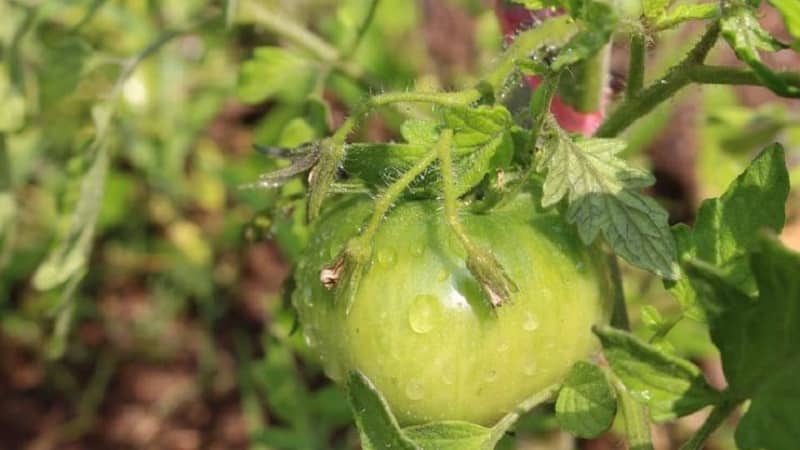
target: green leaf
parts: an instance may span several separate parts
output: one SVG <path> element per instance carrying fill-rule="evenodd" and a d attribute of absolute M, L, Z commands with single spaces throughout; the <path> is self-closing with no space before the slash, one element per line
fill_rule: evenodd
<path fill-rule="evenodd" d="M 759 79 L 770 89 L 777 94 L 786 97 L 800 97 L 800 87 L 789 85 L 773 71 L 761 61 L 759 50 L 774 52 L 789 47 L 779 41 L 762 28 L 758 21 L 754 11 L 749 7 L 733 4 L 724 8 L 721 23 L 721 31 L 722 35 L 733 49 L 739 59 L 751 67 Z"/>
<path fill-rule="evenodd" d="M 559 393 L 556 404 L 556 417 L 561 427 L 567 431 L 579 437 L 590 438 L 598 436 L 609 429 L 615 417 L 617 405 L 614 391 L 602 370 L 597 366 L 584 362 L 577 362 L 567 376 Z"/>
<path fill-rule="evenodd" d="M 664 30 L 672 28 L 687 21 L 696 20 L 706 20 L 715 18 L 720 15 L 719 3 L 713 2 L 711 3 L 683 3 L 675 6 L 657 18 L 654 22 L 655 29 L 660 30 Z"/>
<path fill-rule="evenodd" d="M 664 278 L 676 279 L 678 275 L 675 244 L 667 223 L 667 212 L 653 200 L 638 193 L 639 189 L 653 183 L 653 177 L 646 172 L 629 166 L 616 155 L 625 149 L 624 141 L 609 139 L 573 139 L 556 125 L 551 125 L 553 132 L 547 142 L 537 164 L 537 171 L 547 171 L 542 202 L 545 207 L 553 205 L 567 196 L 569 204 L 566 220 L 577 225 L 582 240 L 587 244 L 592 243 L 600 232 L 617 255 L 622 257 L 632 264 L 655 273 Z"/>
<path fill-rule="evenodd" d="M 424 450 L 482 450 L 491 435 L 491 429 L 467 422 L 447 421 L 449 422 L 439 422 L 404 428 L 404 433 Z"/>
<path fill-rule="evenodd" d="M 299 103 L 305 100 L 312 89 L 318 70 L 313 62 L 300 56 L 295 52 L 279 47 L 261 47 L 256 49 L 252 59 L 245 62 L 242 66 L 237 91 L 239 97 L 245 102 L 256 103 L 271 99 L 278 98 L 289 103 Z"/>
<path fill-rule="evenodd" d="M 365 447 L 384 450 L 422 450 L 403 433 L 385 401 L 371 382 L 362 374 L 355 372 L 349 376 L 347 384 L 349 398 L 359 430 L 366 441 Z"/>
<path fill-rule="evenodd" d="M 559 51 L 551 66 L 553 70 L 558 71 L 564 69 L 569 66 L 588 59 L 595 55 L 608 44 L 615 29 L 618 20 L 612 8 L 605 3 L 594 1 L 587 1 L 580 10 L 580 17 L 583 29 L 569 40 Z"/>
<path fill-rule="evenodd" d="M 78 37 L 67 35 L 59 39 L 56 44 L 46 49 L 43 63 L 44 69 L 40 73 L 41 80 L 40 84 L 42 91 L 42 101 L 45 105 L 49 105 L 61 99 L 74 92 L 81 79 L 84 66 L 92 51 L 88 44 Z"/>
<path fill-rule="evenodd" d="M 775 238 L 763 232 L 749 259 L 758 288 L 758 294 L 755 298 L 744 294 L 726 280 L 718 270 L 699 262 L 691 265 L 688 272 L 702 293 L 711 303 L 709 310 L 709 326 L 713 340 L 720 350 L 726 379 L 729 383 L 728 396 L 738 400 L 751 399 L 751 404 L 744 416 L 736 433 L 737 442 L 742 449 L 780 450 L 795 447 L 800 429 L 800 392 L 797 381 L 797 371 L 800 365 L 800 301 L 800 255 L 786 248 Z"/>
<path fill-rule="evenodd" d="M 669 6 L 670 0 L 642 0 L 642 8 L 645 16 L 649 19 L 655 19 L 661 16 L 665 12 L 667 7 Z"/>
<path fill-rule="evenodd" d="M 614 372 L 622 381 L 627 389 L 636 400 L 648 406 L 651 415 L 655 421 L 667 421 L 686 415 L 717 402 L 721 396 L 707 384 L 700 369 L 690 362 L 644 342 L 629 333 L 609 327 L 602 327 L 594 330 L 602 342 L 605 355 Z"/>
<path fill-rule="evenodd" d="M 433 120 L 419 119 L 409 119 L 402 124 L 401 131 L 402 136 L 408 143 L 413 144 L 433 146 L 439 139 L 441 124 Z"/>
<path fill-rule="evenodd" d="M 8 75 L 8 71 L 5 65 L 0 65 L 0 105 L 3 105 L 0 109 L 0 132 L 6 132 L 15 131 L 24 125 L 27 106 L 24 95 L 19 90 L 11 81 Z"/>
<path fill-rule="evenodd" d="M 738 424 L 735 434 L 735 439 L 740 449 L 747 450 L 780 450 L 794 448 L 800 440 L 800 385 L 797 381 L 797 377 L 800 372 L 800 360 L 788 361 L 786 366 L 766 380 L 753 397 L 749 408 Z"/>
<path fill-rule="evenodd" d="M 109 145 L 107 133 L 110 125 L 110 111 L 106 105 L 95 107 L 94 113 L 96 126 L 96 136 L 90 148 L 94 153 L 92 162 L 81 184 L 79 199 L 72 216 L 66 235 L 61 238 L 45 260 L 37 269 L 33 278 L 33 285 L 40 290 L 48 290 L 64 283 L 84 270 L 86 266 L 92 246 L 95 228 L 102 201 L 109 163 Z"/>
<path fill-rule="evenodd" d="M 796 41 L 800 41 L 800 3 L 795 0 L 768 0 L 782 15 L 787 29 Z M 798 48 L 796 44 L 794 48 Z"/>
<path fill-rule="evenodd" d="M 755 241 L 759 230 L 766 227 L 780 233 L 785 220 L 785 205 L 790 191 L 783 147 L 776 144 L 765 149 L 740 176 L 736 178 L 720 198 L 706 200 L 701 204 L 694 227 L 691 231 L 683 225 L 676 226 L 673 231 L 679 244 L 680 258 L 695 258 L 712 264 L 723 270 L 728 280 L 744 292 L 754 293 L 755 287 L 746 256 L 747 252 Z M 696 291 L 688 279 L 666 284 L 683 306 L 688 315 L 695 318 L 703 318 L 703 313 L 698 304 Z"/>

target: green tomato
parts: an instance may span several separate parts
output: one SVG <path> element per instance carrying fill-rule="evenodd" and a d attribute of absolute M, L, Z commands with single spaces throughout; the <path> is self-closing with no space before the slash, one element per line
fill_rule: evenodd
<path fill-rule="evenodd" d="M 402 425 L 448 420 L 460 420 L 485 425 L 491 425 L 525 399 L 562 380 L 574 362 L 588 357 L 597 347 L 590 327 L 608 320 L 611 303 L 609 283 L 600 250 L 583 246 L 574 230 L 556 212 L 541 210 L 537 197 L 526 193 L 500 208 L 485 214 L 462 213 L 460 220 L 476 243 L 490 249 L 519 287 L 508 303 L 494 311 L 484 298 L 480 287 L 465 266 L 465 252 L 446 224 L 438 201 L 403 201 L 390 212 L 375 237 L 372 256 L 349 308 L 339 289 L 327 290 L 320 281 L 320 270 L 334 259 L 372 211 L 369 199 L 349 198 L 333 208 L 319 220 L 307 251 L 297 268 L 294 300 L 308 345 L 317 351 L 327 375 L 341 383 L 350 371 L 359 370 L 375 384 Z"/>

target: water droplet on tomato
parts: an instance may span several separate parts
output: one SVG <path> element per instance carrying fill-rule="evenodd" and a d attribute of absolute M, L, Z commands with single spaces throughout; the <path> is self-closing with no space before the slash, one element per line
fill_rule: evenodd
<path fill-rule="evenodd" d="M 531 312 L 527 312 L 524 319 L 523 326 L 524 330 L 529 331 L 535 331 L 539 326 L 538 320 L 536 318 Z"/>
<path fill-rule="evenodd" d="M 491 382 L 495 380 L 497 376 L 497 371 L 495 370 L 491 370 L 488 372 L 487 373 L 485 378 L 486 382 Z"/>
<path fill-rule="evenodd" d="M 446 269 L 441 269 L 437 274 L 437 281 L 442 282 L 446 281 L 449 277 L 450 275 Z"/>
<path fill-rule="evenodd" d="M 396 261 L 396 253 L 393 249 L 389 248 L 383 248 L 378 251 L 377 257 L 379 264 L 386 267 L 394 265 Z"/>
<path fill-rule="evenodd" d="M 424 396 L 424 391 L 422 386 L 419 382 L 412 380 L 406 386 L 405 392 L 407 397 L 412 400 L 421 400 Z"/>
<path fill-rule="evenodd" d="M 316 341 L 313 335 L 309 330 L 305 334 L 305 341 L 309 348 L 312 348 L 316 347 Z"/>
<path fill-rule="evenodd" d="M 409 309 L 408 317 L 411 328 L 418 333 L 423 334 L 428 332 L 435 328 L 441 319 L 442 313 L 441 308 L 441 304 L 436 296 L 428 295 L 419 295 L 413 299 Z"/>
<path fill-rule="evenodd" d="M 413 255 L 417 257 L 421 257 L 425 252 L 425 247 L 421 245 L 418 245 L 414 247 L 413 251 Z"/>
<path fill-rule="evenodd" d="M 523 369 L 523 373 L 528 376 L 532 376 L 536 373 L 537 365 L 537 364 L 535 360 L 529 360 L 524 364 Z"/>

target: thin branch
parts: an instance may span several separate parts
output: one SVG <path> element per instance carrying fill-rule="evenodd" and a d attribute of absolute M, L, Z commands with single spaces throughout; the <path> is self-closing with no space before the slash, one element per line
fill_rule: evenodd
<path fill-rule="evenodd" d="M 645 36 L 640 33 L 636 33 L 631 37 L 630 50 L 630 58 L 628 72 L 628 76 L 626 92 L 626 98 L 629 99 L 636 97 L 643 87 L 645 70 L 646 48 Z"/>
<path fill-rule="evenodd" d="M 739 403 L 738 401 L 734 401 L 728 400 L 714 407 L 710 415 L 706 420 L 698 431 L 679 449 L 684 450 L 701 450 L 704 443 L 708 438 L 724 421 L 735 410 Z"/>

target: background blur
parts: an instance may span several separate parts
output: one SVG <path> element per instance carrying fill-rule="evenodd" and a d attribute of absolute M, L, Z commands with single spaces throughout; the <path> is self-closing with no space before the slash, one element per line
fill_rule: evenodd
<path fill-rule="evenodd" d="M 291 312 L 282 307 L 291 284 L 285 280 L 305 240 L 300 180 L 277 190 L 243 188 L 277 163 L 254 150 L 253 144 L 292 146 L 322 136 L 344 117 L 350 107 L 368 93 L 419 86 L 452 88 L 473 82 L 501 49 L 501 37 L 489 0 L 382 0 L 360 46 L 353 47 L 370 0 L 211 0 L 1 0 L 0 5 L 0 449 L 358 449 L 345 396 L 325 380 L 294 330 Z M 776 139 L 787 147 L 796 192 L 800 181 L 800 102 L 780 101 L 761 88 L 691 87 L 628 131 L 629 157 L 654 171 L 659 181 L 652 191 L 678 221 L 691 221 L 700 199 L 720 194 L 759 149 Z M 579 444 L 557 430 L 546 408 L 525 419 L 506 447 L 525 449 L 619 449 L 615 434 Z M 678 307 L 652 276 L 626 269 L 626 285 L 640 333 L 647 334 L 654 315 L 671 316 Z M 704 365 L 712 383 L 721 383 L 715 352 L 701 326 L 683 320 L 665 343 Z M 697 32 L 691 24 L 652 43 L 649 59 L 652 79 L 678 58 Z M 702 414 L 654 430 L 658 449 L 671 449 L 702 422 Z M 397 116 L 376 116 L 360 132 L 360 139 L 389 140 L 397 137 Z M 784 241 L 800 250 L 800 194 L 793 192 Z M 615 50 L 611 90 L 624 86 L 626 43 L 622 37 Z M 800 69 L 796 54 L 781 52 L 765 57 L 773 67 Z M 732 449 L 730 426 L 717 433 L 708 448 Z M 307 28 L 319 39 L 315 48 L 307 48 L 291 34 Z M 712 57 L 721 63 L 734 64 L 730 50 L 720 43 Z M 765 10 L 764 25 L 780 34 L 781 21 Z"/>

